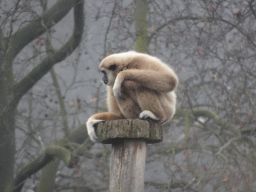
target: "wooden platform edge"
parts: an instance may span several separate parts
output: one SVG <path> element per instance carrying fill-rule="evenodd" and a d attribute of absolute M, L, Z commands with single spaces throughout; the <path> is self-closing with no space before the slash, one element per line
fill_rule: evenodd
<path fill-rule="evenodd" d="M 96 135 L 102 140 L 102 143 L 107 144 L 112 144 L 124 139 L 144 140 L 148 143 L 155 143 L 162 142 L 163 140 L 163 132 L 162 125 L 144 120 L 134 119 L 124 119 L 120 120 L 115 120 L 103 122 L 98 124 L 96 131 Z"/>

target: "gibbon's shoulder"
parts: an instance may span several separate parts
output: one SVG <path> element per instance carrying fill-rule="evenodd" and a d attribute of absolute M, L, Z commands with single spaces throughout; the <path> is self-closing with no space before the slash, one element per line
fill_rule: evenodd
<path fill-rule="evenodd" d="M 165 68 L 169 68 L 168 66 L 159 59 L 155 57 L 144 53 L 140 53 L 135 51 L 127 51 L 129 52 L 124 52 L 112 54 L 108 56 L 103 59 L 100 65 L 100 68 L 103 67 L 107 68 L 110 65 L 115 64 L 120 65 L 124 67 L 128 65 L 134 65 L 134 67 L 140 65 L 138 66 L 143 66 L 143 68 L 160 68 L 164 67 Z"/>

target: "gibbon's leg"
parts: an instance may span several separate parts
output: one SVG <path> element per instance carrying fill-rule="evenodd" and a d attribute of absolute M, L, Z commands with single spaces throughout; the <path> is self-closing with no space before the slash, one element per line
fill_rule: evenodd
<path fill-rule="evenodd" d="M 121 114 L 127 119 L 136 119 L 138 118 L 141 111 L 141 109 L 137 102 L 137 98 L 136 96 L 138 84 L 135 83 L 130 81 L 125 81 L 122 85 L 122 99 L 118 99 L 114 98 L 117 103 Z"/>
<path fill-rule="evenodd" d="M 119 73 L 116 78 L 113 88 L 113 91 L 116 98 L 121 99 L 122 97 L 121 90 L 121 86 L 124 81 L 132 81 L 140 84 L 150 89 L 160 92 L 164 92 L 166 93 L 174 90 L 176 87 L 178 83 L 178 79 L 176 75 L 172 70 L 166 69 L 166 71 L 160 71 L 133 69 L 129 69 Z"/>
<path fill-rule="evenodd" d="M 161 123 L 165 121 L 166 117 L 164 113 L 164 111 L 161 105 L 161 103 L 156 92 L 148 89 L 143 87 L 139 89 L 137 93 L 137 97 L 138 103 L 142 110 L 142 111 L 139 116 L 140 119 L 144 119 L 146 120 L 148 119 Z"/>
<path fill-rule="evenodd" d="M 123 115 L 126 119 L 136 119 L 138 118 L 141 111 L 141 110 L 137 103 L 129 97 L 126 98 L 118 102 Z"/>
<path fill-rule="evenodd" d="M 104 113 L 99 113 L 94 115 L 90 117 L 86 123 L 88 134 L 90 138 L 93 142 L 99 142 L 100 140 L 96 135 L 95 130 L 97 126 L 100 122 L 103 122 L 107 120 L 115 120 L 124 118 L 122 116 L 122 115 L 109 112 L 102 112 Z"/>

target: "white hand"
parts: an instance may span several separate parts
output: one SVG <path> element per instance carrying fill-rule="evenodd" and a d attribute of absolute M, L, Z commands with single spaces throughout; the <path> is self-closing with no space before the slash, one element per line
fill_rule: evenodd
<path fill-rule="evenodd" d="M 122 83 L 119 79 L 117 75 L 113 88 L 113 91 L 115 98 L 120 99 L 124 99 L 121 92 L 121 85 Z"/>

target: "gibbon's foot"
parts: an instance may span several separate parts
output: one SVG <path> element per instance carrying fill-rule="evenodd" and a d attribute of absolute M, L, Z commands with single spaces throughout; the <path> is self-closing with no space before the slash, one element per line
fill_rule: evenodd
<path fill-rule="evenodd" d="M 157 122 L 158 122 L 161 120 L 155 116 L 152 112 L 148 110 L 145 110 L 141 112 L 139 116 L 139 119 L 152 121 Z"/>
<path fill-rule="evenodd" d="M 106 120 L 98 119 L 92 119 L 90 117 L 86 123 L 88 134 L 91 140 L 91 141 L 95 142 L 99 142 L 101 141 L 96 135 L 95 131 L 97 124 L 101 123 L 99 122 L 103 122 Z"/>

